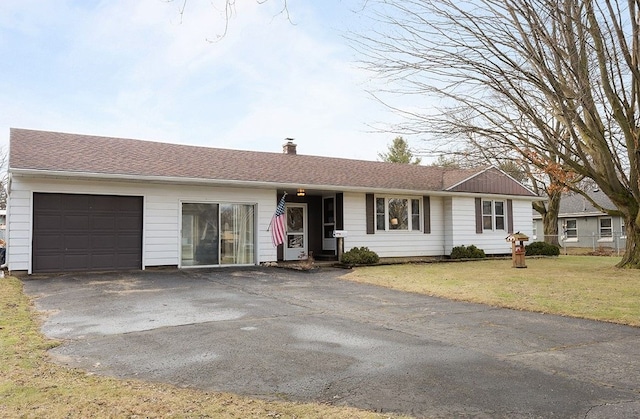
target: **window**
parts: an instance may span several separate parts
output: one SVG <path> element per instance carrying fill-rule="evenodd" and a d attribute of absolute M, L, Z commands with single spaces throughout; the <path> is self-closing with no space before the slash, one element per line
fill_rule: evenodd
<path fill-rule="evenodd" d="M 577 239 L 578 236 L 577 231 L 577 220 L 575 219 L 566 219 L 563 227 L 565 238 L 570 239 Z"/>
<path fill-rule="evenodd" d="M 228 264 L 254 264 L 254 229 L 254 206 L 241 204 L 193 203 L 182 203 L 181 261 L 183 266 L 204 266 Z"/>
<path fill-rule="evenodd" d="M 417 199 L 412 199 L 411 202 L 411 229 L 414 230 L 420 230 L 420 201 Z"/>
<path fill-rule="evenodd" d="M 504 202 L 500 201 L 495 201 L 494 203 L 495 217 L 495 229 L 498 230 L 504 230 L 505 228 L 505 221 Z"/>
<path fill-rule="evenodd" d="M 402 198 L 395 197 L 391 198 L 386 198 L 378 197 L 376 200 L 376 230 L 382 231 L 389 230 L 414 231 L 419 231 L 421 227 L 420 204 L 420 199 Z"/>
<path fill-rule="evenodd" d="M 376 198 L 376 230 L 386 230 L 386 226 L 385 221 L 386 217 L 385 204 L 385 198 Z"/>
<path fill-rule="evenodd" d="M 493 218 L 492 201 L 483 201 L 482 203 L 483 225 L 483 230 L 492 230 L 493 228 Z"/>
<path fill-rule="evenodd" d="M 388 212 L 389 230 L 409 230 L 408 205 L 408 199 L 400 199 L 394 198 L 388 200 L 387 206 Z"/>
<path fill-rule="evenodd" d="M 482 222 L 483 230 L 505 230 L 505 206 L 503 201 L 486 201 L 482 200 Z"/>
<path fill-rule="evenodd" d="M 599 230 L 600 238 L 611 238 L 613 237 L 612 232 L 612 218 L 606 217 L 608 218 L 600 218 L 599 221 Z"/>

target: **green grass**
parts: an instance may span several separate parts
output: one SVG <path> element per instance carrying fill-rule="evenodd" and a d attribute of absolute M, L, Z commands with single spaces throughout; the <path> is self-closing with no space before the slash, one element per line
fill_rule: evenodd
<path fill-rule="evenodd" d="M 47 362 L 46 350 L 56 346 L 57 342 L 44 338 L 40 332 L 36 314 L 33 310 L 27 297 L 23 294 L 21 282 L 14 277 L 0 279 L 0 418 L 86 418 L 90 417 L 111 418 L 270 418 L 375 418 L 390 417 L 351 408 L 309 403 L 271 402 L 243 397 L 231 394 L 206 392 L 163 384 L 129 380 L 120 380 L 92 375 L 77 369 L 70 369 Z"/>
<path fill-rule="evenodd" d="M 350 280 L 384 286 L 396 289 L 457 300 L 474 302 L 515 309 L 555 314 L 640 326 L 640 271 L 614 268 L 618 258 L 583 256 L 561 256 L 557 258 L 530 258 L 526 260 L 527 269 L 511 268 L 511 260 L 486 260 L 466 262 L 412 264 L 366 267 L 358 268 L 344 277 Z"/>

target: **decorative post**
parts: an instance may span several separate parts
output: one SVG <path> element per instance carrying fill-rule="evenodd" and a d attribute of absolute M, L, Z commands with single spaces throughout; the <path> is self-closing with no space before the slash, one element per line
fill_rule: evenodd
<path fill-rule="evenodd" d="M 347 235 L 347 231 L 343 230 L 334 230 L 332 235 L 336 238 L 337 252 L 338 262 L 342 262 L 342 259 L 344 251 L 344 239 Z"/>
<path fill-rule="evenodd" d="M 507 236 L 506 241 L 512 243 L 512 267 L 517 268 L 527 268 L 525 261 L 525 247 L 524 242 L 529 240 L 529 237 L 519 232 Z"/>

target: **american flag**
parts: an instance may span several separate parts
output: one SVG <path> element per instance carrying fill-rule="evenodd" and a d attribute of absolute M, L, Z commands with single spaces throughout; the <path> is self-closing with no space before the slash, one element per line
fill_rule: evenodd
<path fill-rule="evenodd" d="M 286 192 L 280 200 L 270 224 L 272 241 L 274 246 L 278 247 L 277 246 L 285 242 L 285 238 L 286 231 L 285 224 L 285 200 Z"/>

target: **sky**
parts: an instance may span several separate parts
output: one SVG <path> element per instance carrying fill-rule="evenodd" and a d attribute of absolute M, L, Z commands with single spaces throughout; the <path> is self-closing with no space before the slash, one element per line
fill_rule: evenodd
<path fill-rule="evenodd" d="M 224 36 L 223 0 L 186 0 L 184 14 L 179 13 L 185 0 L 1 0 L 0 8 L 0 146 L 8 147 L 10 127 L 74 133 L 246 150 L 281 152 L 285 138 L 294 138 L 300 154 L 376 160 L 378 153 L 386 151 L 396 134 L 375 132 L 370 126 L 393 121 L 394 116 L 366 92 L 372 88 L 369 74 L 358 68 L 356 57 L 344 36 L 347 31 L 359 29 L 363 18 L 355 0 L 287 0 L 289 16 L 282 12 L 283 0 L 270 0 L 260 5 L 256 0 L 239 0 Z"/>

